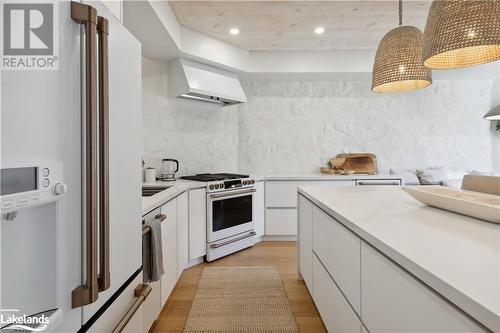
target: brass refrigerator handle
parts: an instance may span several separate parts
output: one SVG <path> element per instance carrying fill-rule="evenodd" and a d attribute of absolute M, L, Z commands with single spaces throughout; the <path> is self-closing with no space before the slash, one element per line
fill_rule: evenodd
<path fill-rule="evenodd" d="M 97 194 L 98 189 L 97 146 L 97 80 L 96 76 L 97 62 L 96 56 L 97 48 L 96 42 L 97 22 L 97 11 L 93 7 L 76 2 L 71 2 L 71 18 L 84 27 L 85 33 L 85 110 L 84 119 L 85 145 L 83 161 L 84 175 L 85 228 L 84 226 L 86 238 L 84 242 L 85 250 L 85 272 L 84 283 L 76 288 L 72 292 L 72 308 L 80 307 L 94 302 L 98 299 L 97 260 L 98 245 L 97 247 Z"/>
<path fill-rule="evenodd" d="M 99 105 L 99 160 L 99 218 L 99 274 L 98 279 L 99 291 L 107 290 L 110 286 L 110 247 L 109 224 L 110 220 L 109 211 L 109 78 L 108 80 L 109 52 L 108 38 L 109 32 L 109 22 L 105 17 L 98 16 L 97 23 L 98 45 L 98 87 L 99 91 L 98 95 Z"/>
<path fill-rule="evenodd" d="M 112 333 L 121 333 L 131 319 L 139 308 L 149 295 L 152 289 L 149 285 L 141 284 L 135 288 L 134 295 L 137 298 L 123 317 L 117 324 L 112 331 Z"/>

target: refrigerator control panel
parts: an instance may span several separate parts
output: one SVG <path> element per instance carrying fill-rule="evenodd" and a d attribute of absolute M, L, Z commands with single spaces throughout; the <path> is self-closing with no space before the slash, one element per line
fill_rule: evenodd
<path fill-rule="evenodd" d="M 0 209 L 2 214 L 44 204 L 58 200 L 67 191 L 67 187 L 63 181 L 63 167 L 61 162 L 40 162 L 38 163 L 19 163 L 2 165 L 0 171 Z"/>

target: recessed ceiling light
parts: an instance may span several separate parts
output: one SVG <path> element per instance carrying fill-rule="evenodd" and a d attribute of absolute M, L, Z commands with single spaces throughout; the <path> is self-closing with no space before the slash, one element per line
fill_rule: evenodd
<path fill-rule="evenodd" d="M 320 26 L 318 27 L 316 27 L 314 31 L 317 34 L 323 34 L 325 32 L 325 28 Z"/>
<path fill-rule="evenodd" d="M 231 28 L 233 29 L 229 29 L 231 30 L 229 31 L 231 35 L 235 35 L 234 36 L 239 34 L 239 32 L 240 32 L 238 28 Z"/>

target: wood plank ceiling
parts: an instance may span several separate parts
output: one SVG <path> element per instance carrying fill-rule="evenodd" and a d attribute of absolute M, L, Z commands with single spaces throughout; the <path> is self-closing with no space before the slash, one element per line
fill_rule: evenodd
<path fill-rule="evenodd" d="M 284 50 L 376 49 L 383 35 L 398 24 L 398 0 L 391 1 L 168 1 L 180 23 L 186 27 L 242 48 L 255 51 Z M 423 30 L 430 4 L 429 0 L 423 1 L 404 1 L 403 24 L 415 26 Z M 313 30 L 319 26 L 325 27 L 325 32 L 321 35 L 316 35 Z M 241 31 L 239 35 L 233 36 L 228 31 L 235 26 Z"/>

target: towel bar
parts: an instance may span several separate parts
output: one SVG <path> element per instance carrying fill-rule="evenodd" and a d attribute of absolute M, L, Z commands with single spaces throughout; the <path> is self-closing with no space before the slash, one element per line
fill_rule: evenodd
<path fill-rule="evenodd" d="M 157 214 L 154 218 L 160 220 L 160 222 L 164 221 L 167 217 L 167 215 L 165 214 Z M 145 235 L 151 231 L 151 227 L 147 226 L 142 228 L 142 234 L 143 236 Z"/>

